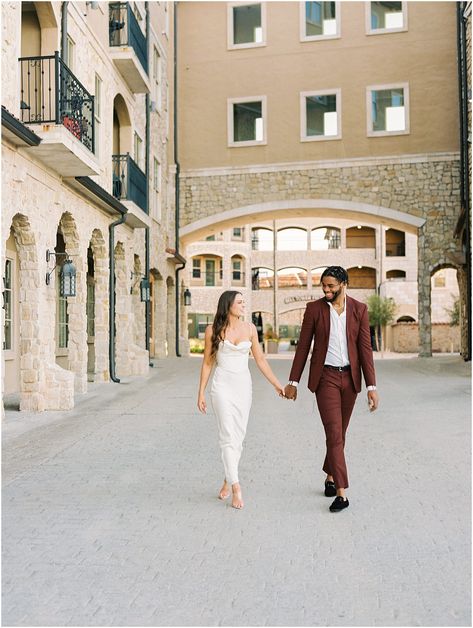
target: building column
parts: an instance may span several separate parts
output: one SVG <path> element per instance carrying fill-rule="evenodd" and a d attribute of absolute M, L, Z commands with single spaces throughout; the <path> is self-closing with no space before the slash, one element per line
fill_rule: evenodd
<path fill-rule="evenodd" d="M 425 225 L 419 229 L 418 238 L 418 296 L 419 328 L 419 357 L 432 357 L 432 339 L 431 316 L 431 279 L 430 266 L 426 252 L 425 235 Z"/>

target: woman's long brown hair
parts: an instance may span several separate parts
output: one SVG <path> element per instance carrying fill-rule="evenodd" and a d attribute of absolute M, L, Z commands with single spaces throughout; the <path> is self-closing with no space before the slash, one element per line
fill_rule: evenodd
<path fill-rule="evenodd" d="M 222 293 L 219 299 L 215 316 L 213 321 L 211 343 L 211 358 L 216 355 L 220 342 L 224 340 L 225 330 L 228 324 L 228 320 L 229 312 L 237 295 L 241 295 L 241 292 L 233 290 L 229 290 Z"/>

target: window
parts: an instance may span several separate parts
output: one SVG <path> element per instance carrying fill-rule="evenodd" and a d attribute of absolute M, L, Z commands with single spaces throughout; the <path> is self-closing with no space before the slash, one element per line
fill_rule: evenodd
<path fill-rule="evenodd" d="M 238 258 L 233 258 L 232 261 L 232 277 L 233 281 L 241 281 L 243 277 L 242 270 L 242 260 Z"/>
<path fill-rule="evenodd" d="M 235 240 L 243 240 L 244 238 L 244 228 L 239 227 L 237 228 L 233 228 L 232 231 L 232 239 Z"/>
<path fill-rule="evenodd" d="M 154 157 L 153 164 L 153 187 L 154 209 L 154 216 L 157 221 L 161 222 L 161 166 L 158 160 Z"/>
<path fill-rule="evenodd" d="M 68 305 L 67 298 L 60 295 L 60 276 L 62 268 L 62 264 L 56 267 L 56 283 L 57 305 L 57 349 L 68 349 L 68 337 L 69 333 L 68 326 L 69 321 L 68 312 Z"/>
<path fill-rule="evenodd" d="M 307 272 L 305 269 L 297 267 L 279 269 L 277 272 L 278 278 L 278 289 L 303 289 L 307 288 Z"/>
<path fill-rule="evenodd" d="M 307 231 L 300 228 L 286 228 L 278 231 L 277 236 L 277 250 L 282 251 L 294 251 L 307 250 Z"/>
<path fill-rule="evenodd" d="M 301 92 L 301 141 L 327 140 L 330 139 L 341 139 L 341 90 L 338 89 L 313 92 Z"/>
<path fill-rule="evenodd" d="M 373 268 L 359 266 L 347 269 L 348 277 L 349 278 L 348 283 L 350 289 L 376 289 L 376 270 Z"/>
<path fill-rule="evenodd" d="M 408 84 L 403 82 L 403 84 L 379 86 L 371 86 L 367 88 L 367 132 L 368 136 L 409 134 L 409 117 Z"/>
<path fill-rule="evenodd" d="M 406 277 L 406 272 L 401 270 L 391 270 L 386 272 L 386 279 L 391 281 L 392 280 L 404 280 Z"/>
<path fill-rule="evenodd" d="M 248 146 L 262 144 L 266 144 L 266 131 L 265 127 L 266 113 L 266 96 L 260 96 L 258 97 L 253 97 L 234 99 L 228 99 L 228 142 L 229 146 Z"/>
<path fill-rule="evenodd" d="M 376 248 L 376 233 L 374 228 L 366 227 L 359 225 L 358 226 L 350 228 L 346 230 L 346 248 Z"/>
<path fill-rule="evenodd" d="M 215 241 L 215 235 L 210 235 L 205 238 L 206 241 Z"/>
<path fill-rule="evenodd" d="M 376 34 L 392 32 L 398 32 L 407 30 L 407 2 L 398 2 L 368 2 L 366 10 L 366 30 L 367 34 Z"/>
<path fill-rule="evenodd" d="M 265 228 L 256 228 L 252 230 L 252 250 L 265 251 L 273 251 L 273 231 L 269 229 Z"/>
<path fill-rule="evenodd" d="M 265 38 L 266 7 L 264 3 L 251 3 L 243 4 L 230 3 L 228 6 L 228 49 L 262 46 L 266 45 Z"/>
<path fill-rule="evenodd" d="M 142 141 L 141 137 L 135 132 L 134 137 L 134 160 L 137 165 L 142 169 L 143 142 Z"/>
<path fill-rule="evenodd" d="M 154 45 L 153 50 L 153 97 L 158 111 L 161 111 L 162 106 L 161 83 L 161 73 L 162 71 L 161 58 L 157 48 Z"/>
<path fill-rule="evenodd" d="M 301 26 L 300 36 L 302 41 L 310 41 L 340 37 L 340 25 L 339 21 L 340 9 L 340 2 L 330 2 L 326 1 L 314 2 L 310 1 L 308 2 L 301 2 L 300 6 Z"/>
<path fill-rule="evenodd" d="M 405 256 L 405 233 L 401 231 L 394 229 L 389 229 L 385 231 L 386 245 L 386 256 Z"/>
<path fill-rule="evenodd" d="M 199 258 L 195 258 L 193 259 L 192 278 L 200 279 L 201 277 L 201 259 Z"/>
<path fill-rule="evenodd" d="M 95 337 L 95 283 L 93 277 L 87 277 L 87 295 L 86 304 L 87 326 L 87 334 L 89 338 Z"/>
<path fill-rule="evenodd" d="M 67 34 L 66 51 L 66 57 L 65 62 L 69 69 L 74 72 L 75 66 L 75 43 L 71 37 Z"/>
<path fill-rule="evenodd" d="M 13 260 L 7 258 L 5 262 L 4 287 L 4 333 L 3 350 L 12 350 L 13 346 Z"/>
<path fill-rule="evenodd" d="M 256 290 L 271 289 L 274 287 L 274 272 L 270 269 L 262 267 L 252 268 L 252 290 Z"/>
<path fill-rule="evenodd" d="M 340 229 L 329 227 L 320 227 L 322 228 L 313 229 L 311 233 L 311 250 L 318 250 L 339 249 L 341 245 L 341 236 Z"/>
<path fill-rule="evenodd" d="M 101 104 L 102 96 L 101 92 L 102 86 L 102 81 L 98 74 L 95 74 L 95 92 L 94 107 L 95 129 L 95 142 L 94 153 L 98 158 L 100 154 L 100 145 L 101 137 L 100 139 L 101 119 Z"/>

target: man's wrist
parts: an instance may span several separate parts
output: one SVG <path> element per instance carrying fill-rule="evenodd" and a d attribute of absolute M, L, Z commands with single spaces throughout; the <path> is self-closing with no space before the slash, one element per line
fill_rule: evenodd
<path fill-rule="evenodd" d="M 296 380 L 291 380 L 288 382 L 288 386 L 289 385 L 293 386 L 297 388 L 299 382 L 295 381 Z"/>
<path fill-rule="evenodd" d="M 371 385 L 367 386 L 367 388 L 368 393 L 370 391 L 376 391 L 377 389 L 378 388 L 374 385 Z"/>

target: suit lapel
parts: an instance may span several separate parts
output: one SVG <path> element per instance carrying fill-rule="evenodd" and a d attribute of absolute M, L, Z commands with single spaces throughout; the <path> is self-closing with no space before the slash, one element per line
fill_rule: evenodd
<path fill-rule="evenodd" d="M 328 347 L 328 345 L 330 334 L 330 313 L 329 308 L 330 306 L 324 301 L 323 300 L 321 304 L 322 308 L 322 316 L 327 347 Z"/>
<path fill-rule="evenodd" d="M 349 342 L 351 338 L 352 334 L 353 318 L 354 314 L 353 309 L 353 302 L 350 297 L 346 296 L 346 322 L 347 340 L 347 344 L 349 347 Z"/>

